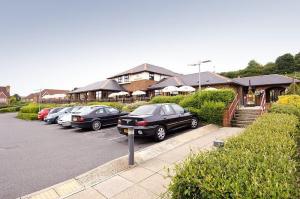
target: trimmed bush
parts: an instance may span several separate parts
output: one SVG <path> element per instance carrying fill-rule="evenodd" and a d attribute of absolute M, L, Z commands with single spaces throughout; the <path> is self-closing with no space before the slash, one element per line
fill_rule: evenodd
<path fill-rule="evenodd" d="M 18 112 L 20 109 L 20 107 L 8 107 L 6 108 L 2 108 L 0 109 L 0 113 L 16 112 Z"/>
<path fill-rule="evenodd" d="M 134 111 L 135 109 L 143 105 L 145 105 L 149 104 L 149 102 L 139 101 L 135 102 L 130 104 L 128 104 L 123 107 L 123 111 L 130 112 Z"/>
<path fill-rule="evenodd" d="M 176 166 L 175 174 L 168 189 L 171 198 L 182 198 L 180 199 L 191 198 L 299 198 L 299 187 L 296 182 L 298 177 L 296 157 L 297 153 L 297 146 L 296 139 L 299 138 L 299 132 L 297 128 L 298 120 L 294 115 L 268 113 L 256 120 L 253 124 L 248 127 L 242 135 L 230 139 L 225 143 L 225 147 L 220 149 L 198 154 L 192 155 L 183 163 Z"/>
<path fill-rule="evenodd" d="M 205 101 L 203 105 L 201 107 L 198 112 L 198 116 L 201 122 L 202 121 L 208 123 L 219 124 L 217 125 L 222 125 L 223 119 L 223 115 L 225 108 L 225 104 L 222 102 L 209 101 Z"/>
<path fill-rule="evenodd" d="M 180 103 L 181 106 L 185 107 L 189 107 L 200 108 L 202 104 L 206 101 L 219 102 L 223 102 L 225 105 L 226 106 L 231 102 L 232 102 L 235 96 L 235 92 L 233 90 L 229 89 L 218 89 L 220 90 L 201 91 L 189 96 L 185 97 Z"/>
<path fill-rule="evenodd" d="M 38 113 L 39 111 L 39 104 L 34 103 L 30 103 L 32 104 L 29 104 L 25 106 L 23 106 L 20 110 L 21 113 Z M 52 104 L 41 104 L 41 109 L 46 108 L 53 108 L 58 106 L 62 106 L 64 105 Z"/>
<path fill-rule="evenodd" d="M 174 103 L 179 104 L 181 100 L 182 100 L 187 96 L 180 95 L 176 95 L 178 96 L 157 96 L 151 99 L 150 103 L 154 104 L 161 103 Z"/>
<path fill-rule="evenodd" d="M 278 104 L 274 103 L 273 105 L 272 103 L 271 110 L 270 108 L 269 112 L 276 113 L 281 113 L 290 114 L 294 115 L 298 117 L 299 120 L 300 118 L 300 108 L 295 107 L 297 106 L 286 104 Z"/>
<path fill-rule="evenodd" d="M 288 105 L 292 105 L 296 106 L 300 108 L 300 96 L 298 95 L 282 95 L 284 96 L 279 96 L 279 98 L 277 102 L 275 103 L 279 104 Z"/>
<path fill-rule="evenodd" d="M 124 105 L 124 104 L 117 102 L 91 102 L 87 103 L 88 106 L 95 105 L 99 105 L 110 106 L 120 110 L 122 110 L 122 109 Z"/>
<path fill-rule="evenodd" d="M 25 113 L 19 112 L 17 116 L 17 118 L 25 120 L 37 120 L 38 118 L 38 114 L 36 113 Z"/>

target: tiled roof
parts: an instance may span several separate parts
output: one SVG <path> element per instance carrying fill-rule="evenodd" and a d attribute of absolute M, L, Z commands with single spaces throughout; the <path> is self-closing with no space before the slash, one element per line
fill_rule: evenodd
<path fill-rule="evenodd" d="M 166 78 L 166 79 L 159 82 L 158 83 L 151 86 L 150 89 L 158 89 L 163 88 L 167 86 L 181 86 L 185 85 L 192 86 L 198 86 L 199 82 L 199 73 L 193 73 L 195 74 L 181 75 L 179 76 Z M 207 85 L 226 84 L 232 83 L 232 80 L 215 73 L 211 72 L 201 72 L 201 85 L 205 86 Z"/>
<path fill-rule="evenodd" d="M 174 72 L 168 69 L 161 67 L 145 63 L 145 64 L 140 65 L 135 67 L 131 69 L 118 74 L 111 77 L 109 78 L 114 78 L 120 76 L 129 74 L 133 74 L 142 72 L 146 71 L 149 72 L 153 72 L 155 73 L 164 75 L 169 76 L 177 76 L 181 74 L 179 74 Z"/>
<path fill-rule="evenodd" d="M 52 89 L 43 89 L 41 92 L 40 94 L 40 92 L 32 93 L 25 97 L 25 99 L 32 99 L 36 97 L 36 98 L 40 98 L 39 97 L 41 93 L 41 96 L 47 95 L 62 94 L 66 94 L 70 91 L 66 90 Z"/>
<path fill-rule="evenodd" d="M 77 89 L 70 92 L 68 93 L 76 93 L 92 91 L 102 90 L 119 91 L 124 91 L 124 88 L 119 85 L 115 80 L 107 79 L 107 80 L 96 82 L 83 87 Z"/>
<path fill-rule="evenodd" d="M 6 87 L 0 87 L 0 93 L 2 93 L 7 97 L 11 96 L 10 95 L 7 90 Z"/>
<path fill-rule="evenodd" d="M 233 81 L 234 82 L 240 85 L 245 86 L 249 86 L 249 80 L 252 86 L 264 85 L 268 85 L 285 84 L 290 84 L 293 82 L 293 78 L 282 75 L 276 74 L 273 74 L 269 75 L 265 75 L 246 77 L 238 78 L 234 78 Z M 300 82 L 297 78 L 296 81 L 296 82 Z"/>

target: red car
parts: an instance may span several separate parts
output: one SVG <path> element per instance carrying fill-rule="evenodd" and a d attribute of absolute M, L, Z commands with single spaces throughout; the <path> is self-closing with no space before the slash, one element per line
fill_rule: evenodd
<path fill-rule="evenodd" d="M 42 121 L 44 120 L 44 119 L 48 114 L 50 110 L 49 108 L 45 108 L 41 110 L 38 114 L 38 119 Z"/>

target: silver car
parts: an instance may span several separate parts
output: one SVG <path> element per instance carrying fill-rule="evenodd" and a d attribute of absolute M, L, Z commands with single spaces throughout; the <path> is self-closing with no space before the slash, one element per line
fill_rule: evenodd
<path fill-rule="evenodd" d="M 63 126 L 64 127 L 71 127 L 71 124 L 72 114 L 77 114 L 81 112 L 80 110 L 84 107 L 80 106 L 76 106 L 74 107 L 73 107 L 72 111 L 68 113 L 61 115 L 58 119 L 58 124 Z"/>

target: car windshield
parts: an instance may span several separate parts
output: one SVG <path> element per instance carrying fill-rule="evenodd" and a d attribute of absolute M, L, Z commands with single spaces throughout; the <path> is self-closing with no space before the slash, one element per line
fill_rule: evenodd
<path fill-rule="evenodd" d="M 71 112 L 72 113 L 79 113 L 83 107 L 74 107 Z"/>
<path fill-rule="evenodd" d="M 62 109 L 58 112 L 62 113 L 67 112 L 70 108 L 71 107 L 67 107 Z"/>
<path fill-rule="evenodd" d="M 143 105 L 145 106 L 141 106 L 133 111 L 132 113 L 131 111 L 131 115 L 152 115 L 155 111 L 157 107 L 156 105 Z"/>
<path fill-rule="evenodd" d="M 83 116 L 84 115 L 88 114 L 95 110 L 95 108 L 98 108 L 96 107 L 87 106 L 82 108 L 81 107 L 80 112 Z"/>
<path fill-rule="evenodd" d="M 52 110 L 48 113 L 51 114 L 56 113 L 62 109 L 60 108 L 53 108 L 55 109 L 50 109 Z"/>

